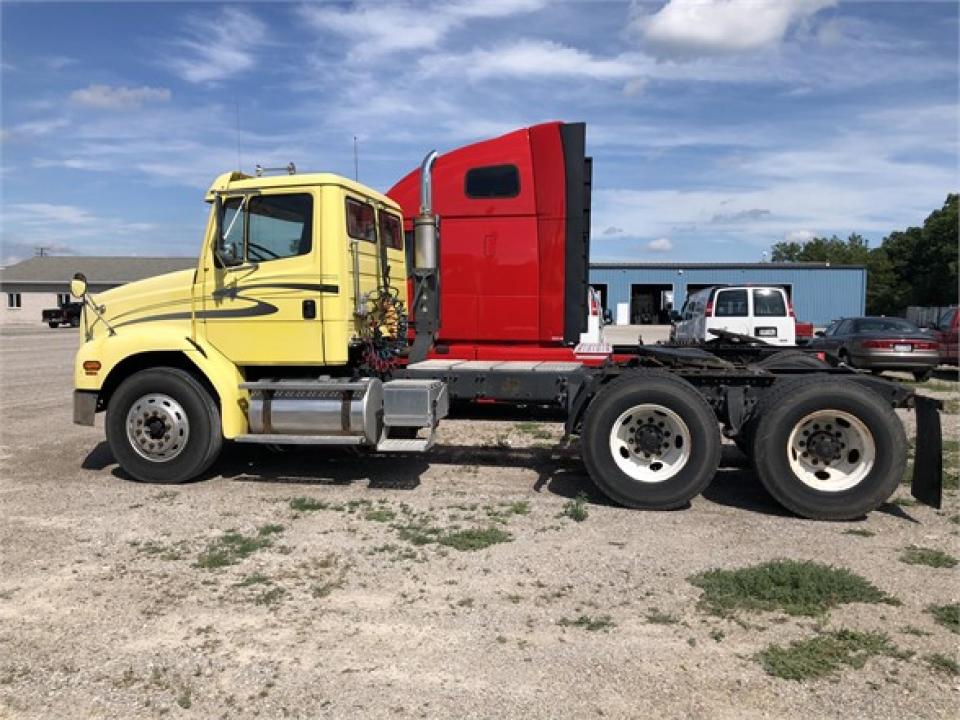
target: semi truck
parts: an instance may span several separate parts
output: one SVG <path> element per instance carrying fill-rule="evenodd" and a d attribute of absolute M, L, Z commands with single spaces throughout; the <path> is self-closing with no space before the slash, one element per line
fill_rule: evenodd
<path fill-rule="evenodd" d="M 245 174 L 230 171 L 216 178 L 204 197 L 211 207 L 196 268 L 139 281 L 91 297 L 79 273 L 70 289 L 84 304 L 80 345 L 75 362 L 74 422 L 91 426 L 102 411 L 109 448 L 124 471 L 138 482 L 181 483 L 204 475 L 221 452 L 239 444 L 351 446 L 377 453 L 429 452 L 439 423 L 462 403 L 555 407 L 569 438 L 577 438 L 586 472 L 605 496 L 626 507 L 656 510 L 682 507 L 705 489 L 719 467 L 723 437 L 731 439 L 748 455 L 762 484 L 778 502 L 801 517 L 831 520 L 858 518 L 887 501 L 905 474 L 908 442 L 895 408 L 910 408 L 918 415 L 912 491 L 919 501 L 939 507 L 941 492 L 940 404 L 900 385 L 797 350 L 785 350 L 730 332 L 698 347 L 580 341 L 587 324 L 591 173 L 584 124 L 551 121 L 443 154 L 432 153 L 386 194 L 335 174 Z"/>

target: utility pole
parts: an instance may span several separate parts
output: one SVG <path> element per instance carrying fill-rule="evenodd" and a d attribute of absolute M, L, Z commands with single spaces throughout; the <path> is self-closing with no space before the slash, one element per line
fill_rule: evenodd
<path fill-rule="evenodd" d="M 359 181 L 358 148 L 358 140 L 356 135 L 353 136 L 354 154 L 355 177 L 355 181 Z"/>
<path fill-rule="evenodd" d="M 42 247 L 36 247 L 35 250 L 35 255 L 39 257 L 44 257 L 48 256 L 48 254 L 46 248 Z"/>

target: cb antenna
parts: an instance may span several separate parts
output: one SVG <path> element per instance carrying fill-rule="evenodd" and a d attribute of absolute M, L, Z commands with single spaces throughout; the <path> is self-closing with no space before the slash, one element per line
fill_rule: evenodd
<path fill-rule="evenodd" d="M 241 139 L 240 110 L 239 100 L 235 100 L 236 120 L 236 131 L 237 153 L 237 170 L 241 172 L 242 164 Z"/>

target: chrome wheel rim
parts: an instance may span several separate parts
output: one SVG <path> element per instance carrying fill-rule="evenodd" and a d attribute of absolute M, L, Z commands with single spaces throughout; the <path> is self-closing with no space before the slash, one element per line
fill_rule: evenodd
<path fill-rule="evenodd" d="M 619 468 L 632 479 L 645 483 L 661 483 L 675 477 L 688 462 L 692 449 L 691 436 L 688 426 L 676 412 L 664 406 L 656 404 L 640 404 L 632 407 L 621 414 L 613 424 L 610 434 L 609 444 L 613 459 Z"/>
<path fill-rule="evenodd" d="M 861 420 L 848 412 L 830 409 L 825 409 L 808 414 L 795 425 L 788 439 L 786 450 L 790 467 L 796 477 L 807 486 L 819 491 L 833 493 L 844 491 L 854 487 L 864 480 L 871 471 L 876 460 L 876 447 L 873 435 Z"/>
<path fill-rule="evenodd" d="M 132 448 L 143 458 L 152 462 L 169 462 L 181 454 L 186 446 L 189 438 L 189 421 L 186 413 L 180 404 L 168 395 L 153 393 L 141 397 L 131 405 L 126 418 L 126 428 L 128 441 Z"/>

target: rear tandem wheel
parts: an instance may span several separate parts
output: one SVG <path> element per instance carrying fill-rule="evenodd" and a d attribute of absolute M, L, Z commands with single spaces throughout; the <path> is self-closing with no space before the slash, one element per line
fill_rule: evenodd
<path fill-rule="evenodd" d="M 604 387 L 589 406 L 582 426 L 581 441 L 584 462 L 593 481 L 603 493 L 616 502 L 629 507 L 647 509 L 670 509 L 682 506 L 705 489 L 719 466 L 721 444 L 718 421 L 711 407 L 697 390 L 687 381 L 660 370 L 638 370 L 624 374 Z"/>

